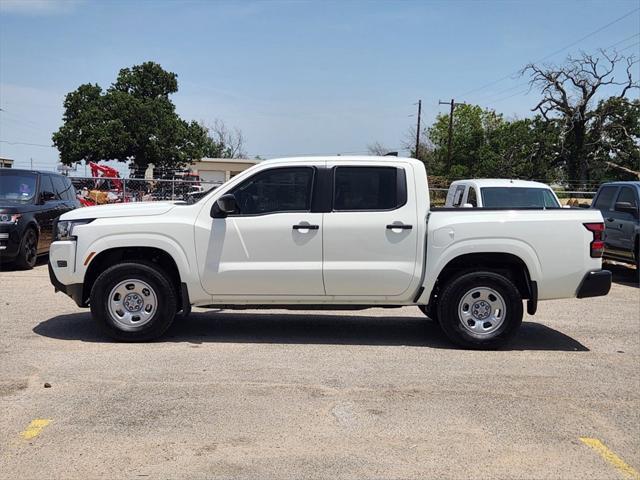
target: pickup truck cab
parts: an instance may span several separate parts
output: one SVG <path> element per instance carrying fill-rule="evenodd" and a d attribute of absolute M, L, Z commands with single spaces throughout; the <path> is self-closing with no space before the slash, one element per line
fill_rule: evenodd
<path fill-rule="evenodd" d="M 600 211 L 604 218 L 605 224 L 605 230 L 604 239 L 605 243 L 604 258 L 618 261 L 636 266 L 637 274 L 640 279 L 640 181 L 602 183 L 595 197 L 591 208 Z"/>
<path fill-rule="evenodd" d="M 473 348 L 496 348 L 514 337 L 522 321 L 524 299 L 530 314 L 535 313 L 538 300 L 605 295 L 611 286 L 611 273 L 601 269 L 603 220 L 598 210 L 430 209 L 426 170 L 422 162 L 408 158 L 372 157 L 309 157 L 264 161 L 244 171 L 195 203 L 167 202 L 123 204 L 85 208 L 63 215 L 57 225 L 57 238 L 50 251 L 50 276 L 55 288 L 72 297 L 80 307 L 90 306 L 93 317 L 111 337 L 125 341 L 142 341 L 157 338 L 165 332 L 179 311 L 188 314 L 192 305 L 216 308 L 356 309 L 416 305 L 437 321 L 454 343 Z"/>
<path fill-rule="evenodd" d="M 452 208 L 528 208 L 532 207 L 543 208 L 560 208 L 561 204 L 553 190 L 547 184 L 531 181 L 502 179 L 471 179 L 469 180 L 460 180 L 452 182 L 447 193 L 445 207 Z"/>

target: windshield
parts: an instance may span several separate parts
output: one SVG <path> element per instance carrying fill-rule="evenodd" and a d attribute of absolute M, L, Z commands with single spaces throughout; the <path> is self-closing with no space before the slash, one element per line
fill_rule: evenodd
<path fill-rule="evenodd" d="M 486 187 L 481 189 L 481 194 L 483 202 L 483 207 L 488 208 L 560 208 L 560 207 L 554 195 L 549 189 L 543 188 L 500 187 Z"/>
<path fill-rule="evenodd" d="M 0 200 L 7 200 L 19 202 L 31 202 L 33 199 L 36 192 L 36 175 L 34 174 L 22 172 L 12 172 L 0 171 Z"/>

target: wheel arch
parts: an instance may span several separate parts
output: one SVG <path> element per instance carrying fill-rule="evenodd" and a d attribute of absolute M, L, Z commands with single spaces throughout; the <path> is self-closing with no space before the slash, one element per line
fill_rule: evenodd
<path fill-rule="evenodd" d="M 96 254 L 91 259 L 84 276 L 82 299 L 85 306 L 90 295 L 92 287 L 100 274 L 108 267 L 118 263 L 126 262 L 126 261 L 151 263 L 158 266 L 161 270 L 165 272 L 176 290 L 176 295 L 179 300 L 183 297 L 181 284 L 182 280 L 178 266 L 173 256 L 165 250 L 157 247 L 141 246 L 124 246 L 105 249 Z"/>
<path fill-rule="evenodd" d="M 461 254 L 451 259 L 437 272 L 431 289 L 423 294 L 423 299 L 428 298 L 428 304 L 435 305 L 441 288 L 452 277 L 465 273 L 476 271 L 490 271 L 502 274 L 509 278 L 516 286 L 522 298 L 528 300 L 527 310 L 531 314 L 535 313 L 537 305 L 537 283 L 532 278 L 531 272 L 526 262 L 520 257 L 512 253 L 502 252 L 477 252 Z"/>

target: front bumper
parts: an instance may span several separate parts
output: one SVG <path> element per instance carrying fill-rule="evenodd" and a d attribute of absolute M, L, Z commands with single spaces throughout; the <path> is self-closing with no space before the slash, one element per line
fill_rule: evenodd
<path fill-rule="evenodd" d="M 0 257 L 7 259 L 13 259 L 18 255 L 20 246 L 20 229 L 14 225 L 0 225 Z"/>
<path fill-rule="evenodd" d="M 612 275 L 610 271 L 606 270 L 597 270 L 586 273 L 577 291 L 576 298 L 586 298 L 590 297 L 603 296 L 608 294 L 610 290 L 612 281 Z"/>
<path fill-rule="evenodd" d="M 80 307 L 85 307 L 88 305 L 84 302 L 83 293 L 83 283 L 65 285 L 60 282 L 57 278 L 52 267 L 51 263 L 48 264 L 48 269 L 50 280 L 54 287 L 56 292 L 59 291 L 64 293 L 75 301 L 76 304 Z"/>

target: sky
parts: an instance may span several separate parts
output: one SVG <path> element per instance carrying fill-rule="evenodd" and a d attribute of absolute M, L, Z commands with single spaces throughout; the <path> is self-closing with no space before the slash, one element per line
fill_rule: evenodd
<path fill-rule="evenodd" d="M 472 102 L 503 113 L 509 118 L 530 116 L 538 94 L 527 91 L 526 79 L 517 73 L 527 62 L 561 62 L 570 54 L 612 47 L 624 54 L 640 54 L 640 0 L 578 1 L 276 1 L 184 1 L 0 0 L 0 156 L 15 159 L 15 167 L 53 169 L 58 161 L 58 151 L 52 147 L 51 134 L 61 126 L 64 95 L 84 83 L 97 83 L 105 89 L 115 80 L 119 69 L 152 60 L 178 75 L 179 91 L 171 97 L 183 119 L 213 123 L 216 118 L 242 130 L 248 155 L 269 158 L 294 155 L 367 153 L 367 145 L 378 142 L 403 154 L 415 119 L 416 101 L 422 100 L 422 122 L 428 124 L 449 108 L 438 101 Z"/>

